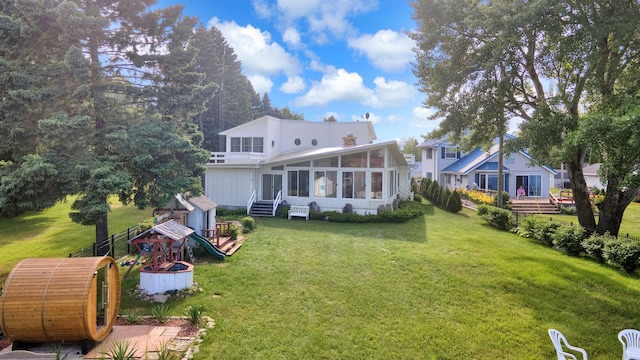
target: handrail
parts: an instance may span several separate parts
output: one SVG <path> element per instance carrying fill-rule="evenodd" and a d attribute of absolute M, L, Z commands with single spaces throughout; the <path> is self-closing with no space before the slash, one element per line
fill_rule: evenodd
<path fill-rule="evenodd" d="M 282 197 L 282 190 L 280 190 L 276 196 L 273 202 L 272 207 L 272 216 L 276 217 L 275 216 L 278 205 L 282 202 L 283 195 Z"/>
<path fill-rule="evenodd" d="M 399 186 L 398 189 L 399 194 L 404 198 L 410 200 L 414 200 L 414 193 L 411 191 L 403 188 Z"/>
<path fill-rule="evenodd" d="M 254 203 L 255 203 L 256 199 L 256 190 L 253 190 L 253 191 L 248 201 L 247 202 L 247 215 L 251 214 L 250 213 L 251 208 Z"/>

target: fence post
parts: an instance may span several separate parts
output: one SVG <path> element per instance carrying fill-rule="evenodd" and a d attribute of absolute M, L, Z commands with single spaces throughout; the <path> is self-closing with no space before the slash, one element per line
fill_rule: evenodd
<path fill-rule="evenodd" d="M 116 257 L 115 250 L 115 236 L 113 233 L 111 236 L 111 252 L 112 256 L 115 260 Z"/>
<path fill-rule="evenodd" d="M 130 254 L 130 229 L 128 226 L 127 231 L 127 255 Z"/>

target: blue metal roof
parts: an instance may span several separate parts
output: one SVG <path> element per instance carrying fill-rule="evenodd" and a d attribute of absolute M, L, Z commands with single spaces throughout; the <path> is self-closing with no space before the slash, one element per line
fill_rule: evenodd
<path fill-rule="evenodd" d="M 486 162 L 475 168 L 476 171 L 480 170 L 485 171 L 497 171 L 499 167 L 497 162 Z M 509 169 L 503 165 L 503 171 L 509 171 Z"/>

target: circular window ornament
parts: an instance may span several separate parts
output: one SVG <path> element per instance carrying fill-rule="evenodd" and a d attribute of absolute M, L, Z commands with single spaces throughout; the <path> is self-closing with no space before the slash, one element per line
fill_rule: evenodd
<path fill-rule="evenodd" d="M 318 142 L 316 139 L 312 139 L 311 143 L 312 145 L 313 146 L 317 146 Z"/>
<path fill-rule="evenodd" d="M 299 146 L 301 144 L 301 140 L 298 138 L 297 137 L 294 141 L 295 145 Z"/>

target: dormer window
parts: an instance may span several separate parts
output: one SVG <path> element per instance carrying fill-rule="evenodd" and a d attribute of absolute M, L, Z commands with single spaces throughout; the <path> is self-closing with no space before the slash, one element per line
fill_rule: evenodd
<path fill-rule="evenodd" d="M 441 149 L 442 153 L 441 154 L 441 158 L 446 159 L 453 159 L 460 158 L 460 151 L 455 147 L 442 147 Z"/>
<path fill-rule="evenodd" d="M 231 137 L 231 152 L 242 152 L 247 153 L 251 152 L 258 153 L 264 153 L 263 144 L 264 139 L 261 137 Z"/>

